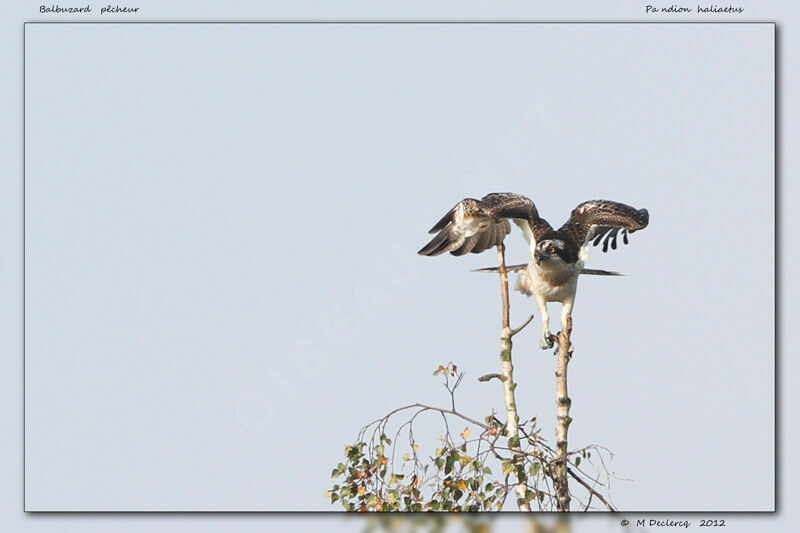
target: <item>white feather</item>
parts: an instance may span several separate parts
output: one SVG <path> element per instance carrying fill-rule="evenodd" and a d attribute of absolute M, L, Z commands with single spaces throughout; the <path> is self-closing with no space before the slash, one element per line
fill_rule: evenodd
<path fill-rule="evenodd" d="M 528 221 L 524 219 L 516 219 L 515 217 L 514 221 L 520 228 L 526 241 L 530 247 L 535 247 L 536 244 L 532 232 L 530 225 Z"/>

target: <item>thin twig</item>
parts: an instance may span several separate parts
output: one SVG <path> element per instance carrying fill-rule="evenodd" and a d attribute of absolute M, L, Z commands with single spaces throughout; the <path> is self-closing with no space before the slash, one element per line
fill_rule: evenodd
<path fill-rule="evenodd" d="M 567 473 L 572 477 L 592 494 L 605 504 L 608 509 L 613 512 L 616 512 L 616 510 L 600 493 L 595 490 L 584 481 L 581 477 L 576 474 L 569 468 L 567 468 Z"/>
<path fill-rule="evenodd" d="M 510 336 L 512 337 L 518 333 L 523 329 L 533 320 L 534 316 L 535 315 L 530 315 L 528 319 L 527 318 L 525 322 L 515 329 L 512 330 Z"/>
<path fill-rule="evenodd" d="M 366 425 L 363 429 L 366 429 L 377 423 L 387 420 L 392 416 L 404 410 L 415 408 L 421 408 L 423 411 L 428 410 L 435 411 L 456 416 L 487 430 L 491 427 L 484 423 L 478 421 L 459 412 L 453 410 L 436 407 L 420 403 L 415 403 L 400 407 L 395 409 L 384 416 Z M 360 437 L 359 440 L 363 440 Z"/>

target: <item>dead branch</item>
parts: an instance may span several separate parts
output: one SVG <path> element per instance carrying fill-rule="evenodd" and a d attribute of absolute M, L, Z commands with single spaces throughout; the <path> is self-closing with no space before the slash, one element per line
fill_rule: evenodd
<path fill-rule="evenodd" d="M 596 497 L 605 504 L 609 511 L 616 512 L 616 510 L 600 493 L 595 490 L 579 476 L 572 471 L 571 469 L 567 468 L 567 473 L 580 484 L 592 495 Z"/>

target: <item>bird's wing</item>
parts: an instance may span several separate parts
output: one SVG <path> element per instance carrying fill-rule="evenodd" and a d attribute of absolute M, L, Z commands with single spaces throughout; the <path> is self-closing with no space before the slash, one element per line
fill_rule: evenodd
<path fill-rule="evenodd" d="M 645 209 L 637 209 L 621 203 L 605 200 L 594 200 L 582 203 L 572 211 L 570 218 L 559 230 L 568 233 L 581 248 L 583 256 L 590 245 L 596 246 L 603 242 L 603 252 L 607 251 L 610 243 L 612 250 L 617 248 L 617 237 L 621 232 L 623 244 L 628 244 L 628 234 L 645 228 L 649 221 L 649 212 Z"/>
<path fill-rule="evenodd" d="M 454 206 L 429 232 L 437 235 L 417 253 L 428 256 L 436 256 L 446 252 L 459 256 L 468 253 L 479 253 L 502 242 L 510 230 L 509 218 L 519 224 L 528 239 L 533 238 L 550 228 L 548 224 L 540 218 L 533 202 L 527 197 L 511 193 L 491 193 L 479 200 L 468 198 L 463 200 Z"/>

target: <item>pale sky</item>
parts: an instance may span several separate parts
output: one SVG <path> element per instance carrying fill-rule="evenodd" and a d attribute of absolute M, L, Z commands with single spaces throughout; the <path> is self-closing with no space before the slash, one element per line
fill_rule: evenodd
<path fill-rule="evenodd" d="M 560 225 L 579 202 L 602 197 L 650 209 L 651 224 L 620 251 L 593 254 L 587 266 L 624 271 L 628 277 L 582 279 L 574 312 L 576 354 L 570 367 L 571 445 L 598 443 L 615 451 L 614 473 L 613 499 L 624 510 L 770 510 L 773 505 L 773 77 L 772 25 L 126 25 L 29 25 L 26 32 L 27 235 L 27 503 L 33 510 L 322 510 L 330 470 L 360 426 L 400 404 L 447 401 L 430 371 L 451 359 L 469 373 L 460 392 L 461 408 L 480 417 L 503 405 L 499 388 L 474 380 L 497 369 L 498 301 L 496 278 L 468 271 L 495 263 L 495 255 L 429 259 L 415 256 L 433 223 L 460 198 L 507 190 L 529 195 L 552 225 Z M 548 436 L 554 419 L 553 356 L 537 348 L 539 317 L 515 344 L 520 416 L 538 416 Z M 516 230 L 507 244 L 510 263 L 525 260 L 526 247 Z M 513 296 L 515 322 L 536 311 L 533 301 Z"/>

